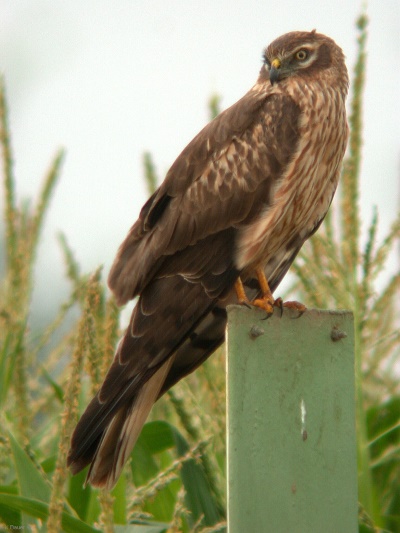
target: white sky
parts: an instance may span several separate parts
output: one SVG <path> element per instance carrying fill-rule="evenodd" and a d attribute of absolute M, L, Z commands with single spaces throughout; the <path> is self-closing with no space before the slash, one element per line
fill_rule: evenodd
<path fill-rule="evenodd" d="M 66 148 L 67 156 L 46 223 L 39 258 L 37 300 L 42 300 L 45 294 L 67 293 L 60 251 L 54 235 L 59 229 L 65 233 L 84 271 L 89 271 L 104 263 L 106 275 L 117 249 L 146 199 L 141 160 L 143 151 L 151 150 L 161 178 L 183 148 L 208 120 L 207 100 L 214 91 L 222 95 L 224 109 L 237 100 L 255 83 L 261 64 L 261 52 L 268 43 L 286 31 L 316 29 L 333 37 L 345 52 L 351 73 L 356 51 L 354 24 L 360 8 L 359 1 L 341 0 L 283 0 L 279 1 L 207 0 L 196 2 L 172 0 L 132 1 L 68 0 L 0 0 L 0 70 L 5 73 L 19 199 L 36 194 L 53 153 L 60 145 Z M 371 219 L 372 205 L 378 204 L 382 234 L 386 232 L 398 209 L 399 187 L 400 106 L 398 102 L 400 81 L 400 2 L 396 0 L 370 0 L 368 11 L 370 19 L 367 84 L 365 107 L 365 144 L 362 177 L 362 211 L 366 223 Z M 45 311 L 54 312 L 53 301 Z"/>

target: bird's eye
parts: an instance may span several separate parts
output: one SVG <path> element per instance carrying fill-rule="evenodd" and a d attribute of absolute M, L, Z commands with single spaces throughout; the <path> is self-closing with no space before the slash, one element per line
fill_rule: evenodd
<path fill-rule="evenodd" d="M 308 57 L 308 51 L 304 49 L 300 49 L 302 50 L 297 51 L 295 55 L 295 58 L 299 61 L 305 61 Z"/>

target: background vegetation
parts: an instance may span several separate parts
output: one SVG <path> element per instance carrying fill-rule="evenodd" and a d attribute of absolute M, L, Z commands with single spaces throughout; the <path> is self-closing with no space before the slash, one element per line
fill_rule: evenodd
<path fill-rule="evenodd" d="M 0 530 L 5 530 L 11 525 L 24 527 L 25 531 L 116 532 L 155 533 L 165 531 L 217 532 L 226 530 L 225 413 L 224 352 L 220 350 L 194 374 L 176 386 L 156 405 L 150 422 L 146 425 L 124 474 L 111 493 L 83 487 L 85 472 L 71 478 L 65 466 L 69 438 L 78 416 L 100 383 L 112 358 L 115 344 L 119 336 L 118 309 L 106 290 L 100 268 L 92 274 L 82 274 L 64 235 L 59 235 L 71 288 L 69 299 L 61 307 L 53 322 L 41 332 L 30 331 L 33 275 L 37 246 L 46 211 L 59 176 L 63 153 L 58 153 L 51 164 L 36 202 L 17 205 L 15 197 L 15 178 L 3 83 L 0 98 L 0 125 L 4 186 L 4 246 L 5 270 L 0 289 L 0 522 Z M 381 243 L 377 242 L 378 213 L 372 212 L 367 238 L 362 238 L 359 204 L 359 176 L 362 140 L 362 100 L 365 70 L 366 19 L 363 15 L 357 22 L 359 51 L 353 77 L 350 123 L 351 129 L 350 149 L 343 170 L 339 198 L 322 228 L 304 248 L 294 268 L 296 279 L 291 289 L 311 307 L 353 309 L 356 325 L 357 421 L 359 472 L 360 531 L 400 531 L 400 393 L 398 384 L 400 339 L 397 320 L 400 274 L 394 275 L 378 293 L 375 284 L 400 233 L 400 218 L 396 219 L 389 234 Z M 151 156 L 144 154 L 144 169 L 150 193 L 158 183 Z M 79 309 L 79 319 L 61 336 L 71 309 Z M 217 96 L 210 101 L 211 116 L 218 114 L 219 102 Z"/>

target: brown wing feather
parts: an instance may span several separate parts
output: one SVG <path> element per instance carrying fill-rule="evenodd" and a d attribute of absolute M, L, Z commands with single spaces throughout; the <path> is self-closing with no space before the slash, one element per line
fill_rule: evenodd
<path fill-rule="evenodd" d="M 120 248 L 109 275 L 109 285 L 121 305 L 138 294 L 157 273 L 169 256 L 213 234 L 233 226 L 238 227 L 251 221 L 270 204 L 272 190 L 295 148 L 298 138 L 298 120 L 300 111 L 291 98 L 283 95 L 261 95 L 253 90 L 237 103 L 214 120 L 187 146 L 172 166 L 164 182 L 144 206 L 138 219 Z"/>

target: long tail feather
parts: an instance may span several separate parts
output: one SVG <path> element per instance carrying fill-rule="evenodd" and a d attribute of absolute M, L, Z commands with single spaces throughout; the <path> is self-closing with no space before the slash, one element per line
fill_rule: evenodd
<path fill-rule="evenodd" d="M 175 357 L 170 357 L 145 384 L 144 384 L 132 406 L 122 408 L 115 416 L 109 425 L 99 445 L 85 481 L 95 486 L 110 489 L 114 486 L 137 440 L 150 411 L 158 396 Z"/>

